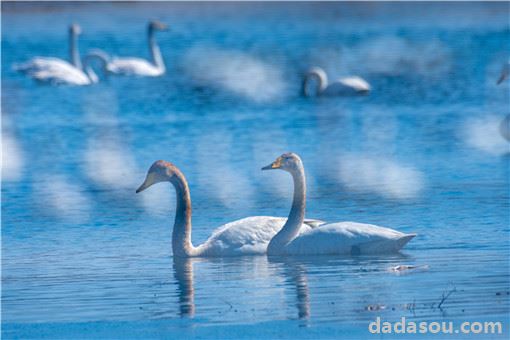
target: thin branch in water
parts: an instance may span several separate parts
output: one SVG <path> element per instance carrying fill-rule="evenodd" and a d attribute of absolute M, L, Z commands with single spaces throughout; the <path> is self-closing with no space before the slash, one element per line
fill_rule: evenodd
<path fill-rule="evenodd" d="M 444 292 L 443 292 L 441 300 L 438 305 L 437 308 L 441 310 L 443 309 L 441 307 L 445 301 L 449 298 L 449 296 L 455 292 L 456 292 L 456 288 L 454 285 L 453 288 L 452 288 L 448 290 L 448 289 Z"/>

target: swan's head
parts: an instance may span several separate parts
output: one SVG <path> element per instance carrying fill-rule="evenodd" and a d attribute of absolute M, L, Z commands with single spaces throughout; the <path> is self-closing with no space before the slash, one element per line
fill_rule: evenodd
<path fill-rule="evenodd" d="M 80 35 L 82 32 L 81 28 L 78 24 L 74 23 L 72 24 L 71 24 L 69 29 L 72 34 L 76 35 Z"/>
<path fill-rule="evenodd" d="M 178 169 L 172 163 L 161 160 L 154 162 L 148 171 L 145 180 L 142 184 L 136 191 L 136 194 L 146 189 L 154 184 L 165 181 L 172 181 L 178 171 Z"/>
<path fill-rule="evenodd" d="M 497 82 L 498 85 L 502 83 L 510 74 L 510 61 L 506 63 Z"/>
<path fill-rule="evenodd" d="M 261 170 L 270 170 L 279 169 L 287 171 L 292 172 L 301 168 L 302 168 L 302 162 L 300 158 L 297 154 L 290 152 L 283 154 L 279 157 L 272 163 L 262 168 Z"/>
<path fill-rule="evenodd" d="M 149 30 L 159 30 L 161 31 L 168 30 L 168 25 L 165 24 L 159 21 L 151 21 L 149 24 Z"/>

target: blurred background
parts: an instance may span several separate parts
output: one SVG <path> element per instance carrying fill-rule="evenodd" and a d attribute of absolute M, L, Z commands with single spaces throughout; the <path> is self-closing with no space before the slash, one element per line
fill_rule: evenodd
<path fill-rule="evenodd" d="M 402 315 L 405 304 L 418 300 L 414 318 L 437 316 L 443 312 L 430 307 L 452 283 L 462 293 L 453 294 L 449 318 L 508 315 L 509 152 L 509 144 L 499 132 L 502 119 L 509 113 L 509 81 L 495 85 L 503 67 L 509 61 L 509 3 L 347 3 L 87 3 L 2 3 L 2 230 L 3 322 L 131 320 L 190 316 L 189 290 L 172 266 L 170 241 L 174 215 L 175 195 L 171 186 L 162 183 L 139 195 L 134 193 L 152 162 L 161 158 L 179 166 L 189 181 L 193 206 L 193 242 L 199 245 L 219 225 L 251 215 L 288 216 L 293 182 L 287 173 L 259 171 L 286 150 L 302 156 L 308 180 L 308 217 L 332 221 L 353 220 L 420 234 L 406 248 L 404 258 L 306 260 L 304 264 L 271 263 L 266 259 L 203 261 L 195 265 L 196 323 L 247 323 L 304 318 L 313 323 L 364 320 L 375 316 L 365 308 L 370 304 L 384 305 L 389 317 Z M 160 77 L 101 76 L 100 83 L 87 86 L 53 86 L 40 84 L 12 69 L 13 65 L 36 56 L 68 57 L 68 25 L 78 23 L 83 31 L 78 44 L 83 57 L 91 48 L 99 48 L 111 55 L 149 58 L 146 33 L 148 20 L 158 20 L 169 25 L 170 31 L 155 34 L 168 71 Z M 311 66 L 321 66 L 331 79 L 352 75 L 363 77 L 373 87 L 370 95 L 358 97 L 306 98 L 301 96 L 302 75 Z M 388 274 L 386 268 L 403 262 L 431 266 L 419 279 Z"/>

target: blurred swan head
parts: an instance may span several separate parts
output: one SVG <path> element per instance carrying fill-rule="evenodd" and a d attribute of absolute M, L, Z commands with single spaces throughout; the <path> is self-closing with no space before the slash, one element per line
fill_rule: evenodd
<path fill-rule="evenodd" d="M 302 162 L 300 158 L 297 154 L 290 152 L 283 154 L 279 157 L 272 163 L 262 168 L 261 170 L 269 170 L 280 169 L 289 172 L 293 172 L 303 167 Z"/>
<path fill-rule="evenodd" d="M 152 31 L 157 30 L 161 31 L 165 31 L 168 30 L 168 25 L 165 24 L 159 21 L 151 21 L 149 24 L 149 30 Z"/>
<path fill-rule="evenodd" d="M 69 29 L 72 34 L 75 35 L 80 35 L 82 33 L 82 29 L 81 28 L 78 24 L 74 23 L 72 24 L 71 24 Z"/>
<path fill-rule="evenodd" d="M 146 189 L 154 184 L 165 181 L 173 182 L 173 180 L 176 176 L 181 175 L 180 171 L 178 170 L 176 166 L 169 162 L 161 160 L 154 162 L 148 171 L 145 181 L 142 184 L 136 191 L 136 194 Z"/>

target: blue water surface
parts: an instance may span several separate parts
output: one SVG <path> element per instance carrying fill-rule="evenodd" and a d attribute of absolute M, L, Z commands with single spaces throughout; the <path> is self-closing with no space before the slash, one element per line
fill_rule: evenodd
<path fill-rule="evenodd" d="M 509 111 L 509 83 L 495 84 L 510 51 L 509 3 L 78 3 L 2 3 L 2 325 L 4 337 L 196 337 L 373 338 L 367 325 L 378 316 L 385 320 L 443 321 L 490 320 L 504 322 L 503 338 L 508 337 L 510 297 L 509 258 L 509 145 L 499 133 L 499 123 Z M 202 243 L 217 226 L 251 215 L 288 216 L 293 182 L 287 173 L 259 171 L 286 150 L 299 153 L 305 165 L 308 184 L 307 216 L 333 222 L 348 220 L 375 224 L 418 234 L 398 256 L 278 258 L 256 257 L 180 260 L 172 258 L 171 239 L 175 202 L 174 188 L 164 182 L 136 196 L 135 191 L 152 162 L 161 158 L 178 165 L 189 181 L 193 206 L 193 244 Z M 153 18 L 169 24 L 170 31 L 156 33 L 168 71 L 160 78 L 102 77 L 100 84 L 79 87 L 42 85 L 12 70 L 13 65 L 36 56 L 68 57 L 67 25 L 77 21 L 84 31 L 78 40 L 81 54 L 98 47 L 113 55 L 147 57 L 146 23 Z M 323 67 L 331 79 L 349 75 L 363 76 L 373 87 L 369 96 L 341 98 L 301 98 L 301 75 L 310 65 Z M 400 274 L 390 268 L 401 264 L 418 265 L 421 269 Z"/>

